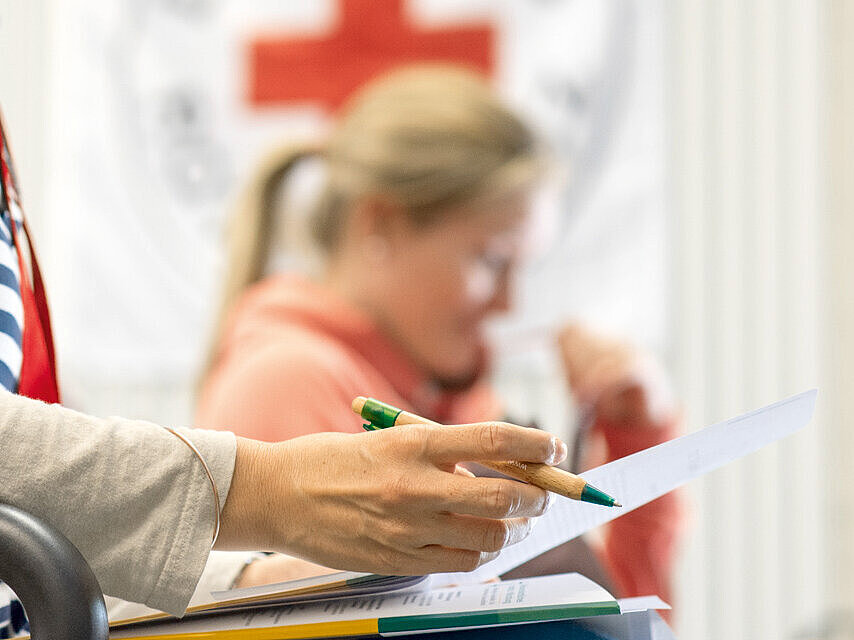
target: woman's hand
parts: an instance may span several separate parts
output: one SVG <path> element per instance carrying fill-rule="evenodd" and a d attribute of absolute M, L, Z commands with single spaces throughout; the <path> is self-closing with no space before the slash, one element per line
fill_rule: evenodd
<path fill-rule="evenodd" d="M 401 575 L 471 570 L 495 557 L 501 549 L 524 538 L 530 530 L 532 518 L 543 514 L 548 504 L 548 493 L 534 486 L 501 478 L 477 478 L 457 471 L 458 462 L 511 459 L 556 464 L 566 456 L 566 445 L 546 432 L 499 423 L 454 426 L 409 425 L 360 434 L 322 433 L 271 444 L 239 438 L 234 476 L 225 506 L 218 548 L 232 548 L 276 550 L 341 569 Z"/>
<path fill-rule="evenodd" d="M 674 413 L 674 404 L 667 380 L 660 367 L 650 358 L 624 342 L 597 335 L 577 323 L 563 328 L 558 337 L 558 345 L 571 390 L 579 405 L 594 410 L 597 416 L 612 424 L 625 423 L 641 424 L 649 426 L 661 423 Z"/>

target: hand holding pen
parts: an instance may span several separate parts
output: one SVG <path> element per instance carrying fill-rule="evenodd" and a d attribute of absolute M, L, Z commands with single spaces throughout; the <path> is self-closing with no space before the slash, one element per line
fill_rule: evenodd
<path fill-rule="evenodd" d="M 505 459 L 515 455 L 552 465 L 563 461 L 568 449 L 558 438 L 541 431 L 496 422 L 444 427 L 421 424 L 408 428 L 356 434 L 318 433 L 269 444 L 238 438 L 236 469 L 223 513 L 223 526 L 217 548 L 254 548 L 280 551 L 333 568 L 397 575 L 469 571 L 494 558 L 505 547 L 526 538 L 536 517 L 543 515 L 550 500 L 547 492 L 537 487 L 505 478 L 468 477 L 457 472 L 460 462 Z"/>

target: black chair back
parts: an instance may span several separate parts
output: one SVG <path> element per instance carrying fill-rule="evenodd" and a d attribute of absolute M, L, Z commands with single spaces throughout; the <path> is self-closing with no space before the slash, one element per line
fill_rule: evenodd
<path fill-rule="evenodd" d="M 13 506 L 0 504 L 0 578 L 14 590 L 26 610 L 33 640 L 107 640 L 109 636 L 106 608 L 100 587 L 88 564 L 78 550 L 63 534 L 47 523 Z"/>

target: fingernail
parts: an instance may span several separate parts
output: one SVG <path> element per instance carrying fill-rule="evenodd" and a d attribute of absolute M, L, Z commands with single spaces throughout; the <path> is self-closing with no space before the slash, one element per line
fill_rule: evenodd
<path fill-rule="evenodd" d="M 537 518 L 528 518 L 526 524 L 524 531 L 519 540 L 520 541 L 528 537 L 531 533 L 536 522 Z"/>
<path fill-rule="evenodd" d="M 543 510 L 543 514 L 547 513 L 551 507 L 553 503 L 552 493 L 548 492 L 547 491 Z"/>
<path fill-rule="evenodd" d="M 566 444 L 562 440 L 558 440 L 559 452 L 557 457 L 556 464 L 563 462 L 567 458 L 568 454 L 568 448 Z"/>
<path fill-rule="evenodd" d="M 558 464 L 566 459 L 568 451 L 565 443 L 556 437 L 552 437 L 551 442 L 551 454 L 549 464 Z"/>
<path fill-rule="evenodd" d="M 514 530 L 514 534 L 508 542 L 506 546 L 510 546 L 515 544 L 526 538 L 530 533 L 532 529 L 534 520 L 533 518 L 527 518 L 522 526 L 519 527 Z"/>

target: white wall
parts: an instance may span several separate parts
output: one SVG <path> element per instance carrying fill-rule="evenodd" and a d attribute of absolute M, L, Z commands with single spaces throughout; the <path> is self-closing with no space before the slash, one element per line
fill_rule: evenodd
<path fill-rule="evenodd" d="M 668 3 L 668 94 L 670 207 L 674 289 L 673 312 L 675 367 L 690 426 L 694 428 L 820 384 L 824 296 L 822 291 L 824 203 L 822 117 L 823 110 L 822 3 L 817 1 L 685 1 Z M 825 513 L 833 507 L 823 497 L 827 390 L 821 392 L 817 417 L 807 431 L 710 476 L 690 488 L 695 501 L 690 537 L 682 563 L 677 619 L 679 632 L 688 639 L 790 638 L 826 608 L 828 557 L 825 547 Z"/>
<path fill-rule="evenodd" d="M 854 258 L 852 254 L 854 235 L 854 4 L 846 0 L 832 0 L 828 5 L 826 24 L 828 44 L 825 51 L 828 104 L 823 134 L 828 146 L 827 163 L 828 215 L 824 230 L 826 253 L 826 296 L 828 312 L 821 325 L 827 337 L 824 349 L 827 465 L 825 475 L 828 492 L 828 533 L 826 550 L 829 561 L 829 602 L 837 608 L 854 609 L 854 517 L 854 466 L 851 461 L 854 450 L 854 404 L 851 399 L 854 388 Z"/>

